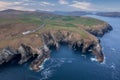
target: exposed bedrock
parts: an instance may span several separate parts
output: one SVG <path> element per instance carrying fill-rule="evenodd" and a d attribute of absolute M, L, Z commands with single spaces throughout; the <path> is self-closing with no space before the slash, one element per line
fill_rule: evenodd
<path fill-rule="evenodd" d="M 71 31 L 65 30 L 51 30 L 53 31 L 49 30 L 44 32 L 41 32 L 39 37 L 41 37 L 40 39 L 44 40 L 43 41 L 43 45 L 39 48 L 35 48 L 29 45 L 24 44 L 24 43 L 20 45 L 21 46 L 17 49 L 13 49 L 12 47 L 7 47 L 0 50 L 0 64 L 6 63 L 14 59 L 15 58 L 20 57 L 20 60 L 17 62 L 20 64 L 22 64 L 26 62 L 32 58 L 34 58 L 34 59 L 31 63 L 30 65 L 31 69 L 36 71 L 40 70 L 40 66 L 44 61 L 44 60 L 50 56 L 50 49 L 48 49 L 52 46 L 53 46 L 57 49 L 59 49 L 61 41 L 62 42 L 66 43 L 71 46 L 73 50 L 78 50 L 82 52 L 83 54 L 88 53 L 90 53 L 95 56 L 98 61 L 99 62 L 103 62 L 104 58 L 104 56 L 102 52 L 102 47 L 101 49 L 100 41 L 94 36 L 88 33 L 89 32 L 97 36 L 101 36 L 102 35 L 110 30 L 112 30 L 112 28 L 108 23 L 108 26 L 104 28 L 101 28 L 101 30 L 98 29 L 98 31 L 93 29 L 89 30 L 87 30 L 88 32 L 85 31 L 85 33 L 84 37 L 79 33 Z"/>
<path fill-rule="evenodd" d="M 59 48 L 59 43 L 64 42 L 71 46 L 74 50 L 79 50 L 83 52 L 81 53 L 86 53 L 88 52 L 93 54 L 93 56 L 94 54 L 96 58 L 99 62 L 103 62 L 104 58 L 101 47 L 100 43 L 98 39 L 94 37 L 94 39 L 89 39 L 91 38 L 86 39 L 88 38 L 85 39 L 81 38 L 82 37 L 78 34 L 73 32 L 67 31 L 50 31 L 52 32 L 47 32 L 43 33 L 43 36 L 42 34 L 45 44 L 50 47 L 51 46 L 55 46 L 53 47 Z"/>
<path fill-rule="evenodd" d="M 94 26 L 94 28 L 86 28 L 85 30 L 92 34 L 96 36 L 101 37 L 106 33 L 112 30 L 113 30 L 113 29 L 110 24 L 104 23 L 106 24 Z"/>
<path fill-rule="evenodd" d="M 35 58 L 31 63 L 30 65 L 31 69 L 36 71 L 40 69 L 40 67 L 39 66 L 43 63 L 45 59 L 49 57 L 50 53 L 50 52 L 49 48 L 45 45 L 39 49 L 37 48 L 33 48 L 30 46 L 23 44 L 21 44 L 19 48 L 16 50 L 13 49 L 9 47 L 5 48 L 2 50 L 1 49 L 0 56 L 0 64 L 7 63 L 9 61 L 14 60 L 12 59 L 20 57 L 20 60 L 17 62 L 20 64 L 22 64 L 26 62 L 32 58 L 34 58 L 35 56 Z"/>
<path fill-rule="evenodd" d="M 8 47 L 4 48 L 4 49 L 0 51 L 0 64 L 6 63 L 15 57 L 16 53 L 17 55 L 16 51 L 15 51 L 11 48 L 9 47 Z"/>
<path fill-rule="evenodd" d="M 19 64 L 21 64 L 29 60 L 32 56 L 32 51 L 31 47 L 27 46 L 23 44 L 21 44 L 21 45 L 18 49 L 17 51 L 19 55 L 20 54 L 21 54 L 21 58 L 19 62 Z"/>
<path fill-rule="evenodd" d="M 33 60 L 31 64 L 30 63 L 30 67 L 32 68 L 32 70 L 36 71 L 40 70 L 41 67 L 40 67 L 42 63 L 43 63 L 45 59 L 50 57 L 50 52 L 49 48 L 45 45 L 39 50 L 38 49 L 34 51 L 38 52 L 37 53 L 37 58 L 34 59 L 36 60 Z"/>

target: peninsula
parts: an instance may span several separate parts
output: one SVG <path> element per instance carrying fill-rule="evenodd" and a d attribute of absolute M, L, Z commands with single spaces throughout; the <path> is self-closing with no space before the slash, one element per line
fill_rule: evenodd
<path fill-rule="evenodd" d="M 12 60 L 18 58 L 20 58 L 18 62 L 20 64 L 22 64 L 26 62 L 32 58 L 34 58 L 30 65 L 31 69 L 36 71 L 40 70 L 40 66 L 44 61 L 46 58 L 50 57 L 50 47 L 54 47 L 57 49 L 59 49 L 61 43 L 65 43 L 68 45 L 70 45 L 73 50 L 78 50 L 82 52 L 84 54 L 89 53 L 95 56 L 98 61 L 99 62 L 103 62 L 104 58 L 104 54 L 103 54 L 101 45 L 100 44 L 100 40 L 96 37 L 99 36 L 103 36 L 103 35 L 113 29 L 112 28 L 108 23 L 107 23 L 103 21 L 96 19 L 88 17 L 80 16 L 69 16 L 57 15 L 49 13 L 40 12 L 34 11 L 24 11 L 14 10 L 8 9 L 10 10 L 5 10 L 0 12 L 0 65 L 7 63 Z"/>

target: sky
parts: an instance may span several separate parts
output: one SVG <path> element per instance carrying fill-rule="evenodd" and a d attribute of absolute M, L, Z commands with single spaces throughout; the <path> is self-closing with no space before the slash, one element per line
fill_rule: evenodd
<path fill-rule="evenodd" d="M 120 0 L 0 0 L 0 10 L 10 9 L 23 10 L 27 10 L 32 11 L 36 10 L 49 11 L 113 11 L 120 12 Z"/>

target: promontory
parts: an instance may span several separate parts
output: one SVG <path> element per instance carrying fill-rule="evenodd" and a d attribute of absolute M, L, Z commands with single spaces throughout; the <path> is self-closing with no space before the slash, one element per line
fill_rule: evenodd
<path fill-rule="evenodd" d="M 65 43 L 70 46 L 74 50 L 78 50 L 84 54 L 89 53 L 92 55 L 94 55 L 98 61 L 99 62 L 103 62 L 104 60 L 104 55 L 102 51 L 102 48 L 100 44 L 100 40 L 96 37 L 100 37 L 102 36 L 107 32 L 108 32 L 113 29 L 112 28 L 109 24 L 103 21 L 96 19 L 88 17 L 82 16 L 66 16 L 51 14 L 51 13 L 32 11 L 25 11 L 13 10 L 9 9 L 9 10 L 0 11 L 0 65 L 10 62 L 10 61 L 15 59 L 18 58 L 18 64 L 22 64 L 26 62 L 32 58 L 34 58 L 30 65 L 31 69 L 37 71 L 40 69 L 40 65 L 43 63 L 46 58 L 50 57 L 50 51 L 51 53 L 50 47 L 55 47 L 53 48 L 59 49 L 61 43 Z"/>

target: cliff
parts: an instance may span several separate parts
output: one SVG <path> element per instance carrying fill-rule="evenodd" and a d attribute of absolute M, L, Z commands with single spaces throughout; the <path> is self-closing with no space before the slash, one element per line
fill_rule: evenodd
<path fill-rule="evenodd" d="M 66 43 L 74 50 L 78 50 L 82 52 L 84 54 L 89 53 L 95 56 L 99 63 L 104 61 L 104 55 L 102 51 L 102 48 L 100 44 L 100 40 L 95 36 L 103 36 L 103 35 L 113 29 L 112 28 L 109 24 L 100 20 L 94 19 L 94 18 L 74 16 L 63 16 L 39 13 L 31 12 L 11 11 L 8 13 L 4 12 L 0 12 L 0 15 L 3 15 L 0 21 L 0 63 L 1 65 L 10 61 L 14 59 L 18 58 L 18 64 L 22 64 L 28 61 L 29 60 L 33 59 L 30 65 L 31 69 L 36 71 L 40 70 L 40 66 L 44 61 L 45 59 L 50 57 L 50 48 L 51 46 L 57 48 L 55 49 L 59 49 L 61 43 Z M 22 33 L 29 32 L 31 33 L 24 34 Z M 6 16 L 3 16 L 7 14 L 7 18 Z M 14 14 L 14 15 L 11 14 L 15 13 Z"/>
<path fill-rule="evenodd" d="M 66 43 L 71 46 L 73 50 L 78 50 L 82 52 L 84 54 L 88 52 L 93 54 L 95 57 L 96 55 L 96 57 L 99 62 L 103 62 L 104 58 L 101 48 L 100 44 L 98 39 L 93 36 L 90 35 L 89 37 L 83 38 L 77 33 L 69 31 L 63 31 L 65 30 L 60 31 L 61 30 L 57 31 L 52 31 L 44 32 L 43 35 L 43 39 L 46 45 L 50 47 L 51 46 L 55 46 L 53 47 L 59 48 L 60 43 Z"/>
<path fill-rule="evenodd" d="M 113 29 L 110 24 L 105 23 L 101 25 L 94 26 L 94 28 L 85 28 L 85 30 L 92 34 L 96 36 L 101 37 L 106 33 L 112 30 L 113 30 Z"/>
<path fill-rule="evenodd" d="M 2 49 L 0 53 L 0 64 L 6 63 L 10 61 L 15 58 L 20 57 L 20 59 L 18 63 L 21 64 L 25 63 L 26 62 L 32 58 L 33 58 L 35 59 L 31 62 L 30 66 L 32 70 L 38 71 L 40 69 L 40 65 L 43 63 L 46 58 L 50 57 L 50 49 L 49 49 L 51 46 L 56 48 L 59 49 L 60 42 L 61 43 L 66 43 L 71 46 L 72 49 L 74 50 L 78 50 L 82 52 L 84 54 L 86 54 L 88 52 L 95 56 L 96 58 L 99 62 L 103 62 L 104 58 L 101 47 L 99 40 L 95 37 L 91 35 L 86 32 L 89 36 L 84 38 L 82 38 L 82 36 L 78 33 L 70 31 L 64 30 L 49 30 L 44 32 L 43 32 L 38 35 L 40 36 L 43 41 L 43 45 L 38 48 L 33 47 L 30 45 L 21 44 L 17 49 L 13 49 L 12 47 L 7 47 Z"/>

